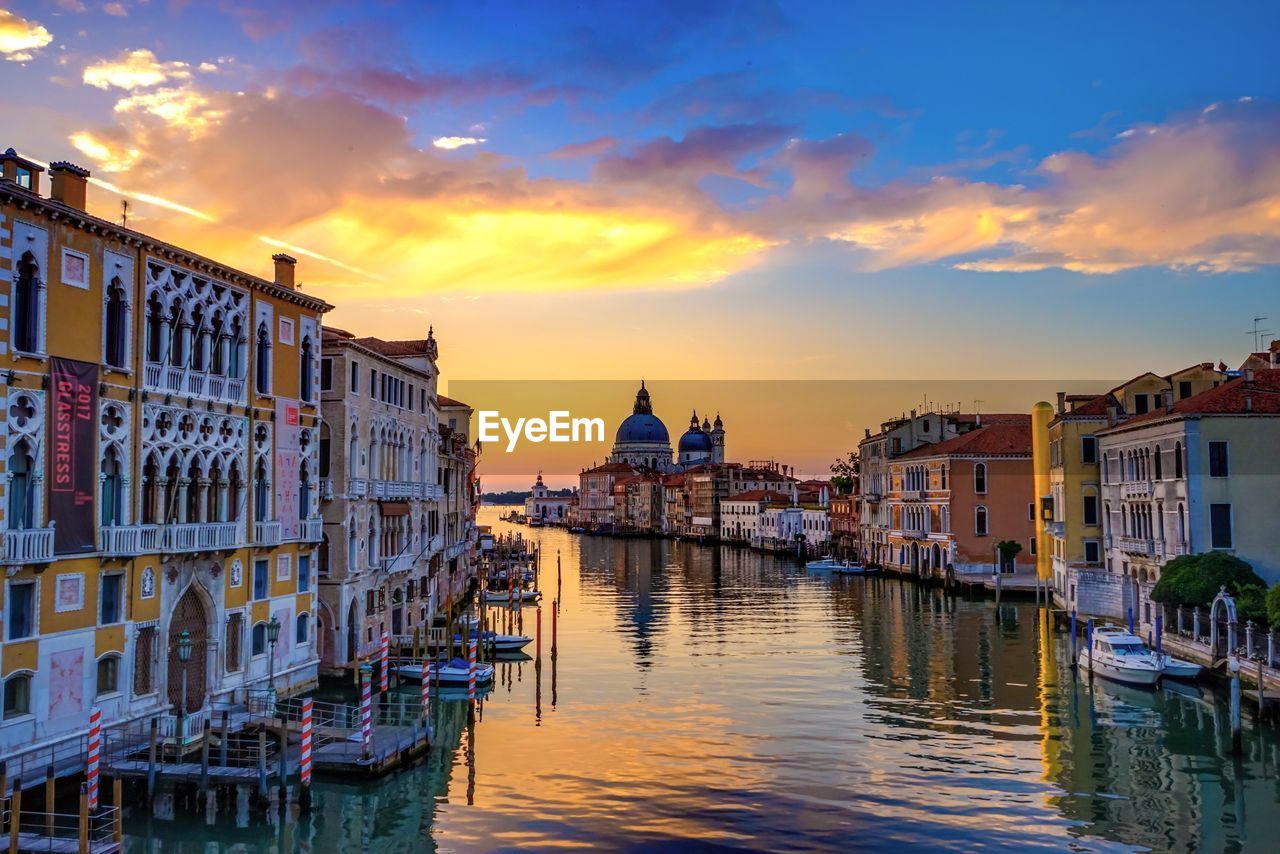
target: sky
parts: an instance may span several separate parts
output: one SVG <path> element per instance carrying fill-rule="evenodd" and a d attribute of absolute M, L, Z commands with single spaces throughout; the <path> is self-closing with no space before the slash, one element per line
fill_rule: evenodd
<path fill-rule="evenodd" d="M 1280 52 L 1273 47 L 1280 11 L 1275 3 L 837 3 L 742 0 L 595 2 L 332 2 L 0 0 L 0 144 L 42 161 L 69 159 L 92 170 L 91 210 L 115 220 L 127 195 L 130 225 L 262 276 L 281 247 L 298 257 L 302 286 L 338 306 L 326 322 L 363 334 L 417 338 L 434 325 L 445 379 L 938 379 L 1116 378 L 1213 359 L 1237 365 L 1251 348 L 1252 317 L 1280 330 Z"/>

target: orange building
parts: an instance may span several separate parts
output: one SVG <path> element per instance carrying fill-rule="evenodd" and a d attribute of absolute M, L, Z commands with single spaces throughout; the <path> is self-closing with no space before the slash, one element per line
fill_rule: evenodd
<path fill-rule="evenodd" d="M 1014 563 L 1018 569 L 1035 567 L 1034 491 L 1033 487 L 1030 417 L 1022 414 L 980 416 L 980 425 L 965 433 L 936 444 L 925 445 L 892 460 L 889 467 L 889 486 L 885 499 L 890 515 L 888 566 L 916 575 L 942 577 L 949 567 L 958 573 L 991 571 L 996 561 L 996 543 L 1011 539 L 1023 546 Z"/>

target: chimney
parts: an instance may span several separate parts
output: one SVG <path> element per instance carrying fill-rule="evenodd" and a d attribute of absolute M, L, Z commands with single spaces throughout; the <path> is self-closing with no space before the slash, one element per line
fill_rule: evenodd
<path fill-rule="evenodd" d="M 1065 414 L 1065 403 L 1066 391 L 1059 391 L 1057 394 L 1057 410 L 1058 414 Z"/>
<path fill-rule="evenodd" d="M 1174 404 L 1173 388 L 1163 389 L 1163 395 L 1164 405 L 1166 412 L 1172 412 Z"/>
<path fill-rule="evenodd" d="M 1117 407 L 1113 405 L 1107 407 L 1107 418 L 1109 426 L 1115 426 L 1118 418 Z"/>
<path fill-rule="evenodd" d="M 286 254 L 280 253 L 272 256 L 274 264 L 274 271 L 275 283 L 291 290 L 296 290 L 295 273 L 296 259 Z"/>
<path fill-rule="evenodd" d="M 1254 370 L 1251 368 L 1246 368 L 1243 372 L 1244 382 L 1253 382 L 1255 378 L 1254 375 Z"/>
<path fill-rule="evenodd" d="M 80 211 L 86 211 L 87 183 L 90 173 L 89 171 L 66 161 L 58 161 L 50 164 L 49 173 L 51 183 L 50 198 Z"/>
<path fill-rule="evenodd" d="M 864 438 L 869 440 L 871 436 L 871 432 L 870 428 L 864 428 Z"/>
<path fill-rule="evenodd" d="M 975 426 L 979 428 L 982 426 L 981 415 L 980 413 L 976 413 L 975 418 Z"/>

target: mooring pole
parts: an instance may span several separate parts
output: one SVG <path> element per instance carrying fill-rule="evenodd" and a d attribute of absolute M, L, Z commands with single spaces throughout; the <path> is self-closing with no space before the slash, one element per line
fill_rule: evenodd
<path fill-rule="evenodd" d="M 1230 708 L 1231 730 L 1231 751 L 1234 756 L 1242 754 L 1241 694 L 1240 662 L 1234 653 L 1228 658 L 1228 667 L 1230 674 Z"/>

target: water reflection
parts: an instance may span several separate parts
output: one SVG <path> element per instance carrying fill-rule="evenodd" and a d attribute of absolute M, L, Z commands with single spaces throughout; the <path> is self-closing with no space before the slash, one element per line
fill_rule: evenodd
<path fill-rule="evenodd" d="M 438 703 L 439 742 L 425 763 L 406 773 L 368 784 L 319 783 L 315 815 L 297 822 L 227 817 L 210 828 L 188 820 L 130 823 L 136 851 L 149 832 L 168 851 L 494 850 L 511 848 L 693 846 L 847 850 L 853 847 L 1019 847 L 1266 849 L 1277 818 L 1276 732 L 1249 730 L 1243 758 L 1229 757 L 1227 723 L 1221 704 L 1193 689 L 1146 692 L 1078 680 L 1070 669 L 1071 647 L 1030 606 L 971 602 L 890 579 L 812 577 L 792 562 L 734 549 L 652 540 L 611 540 L 542 529 L 530 533 L 563 562 L 557 657 L 550 656 L 550 614 L 555 593 L 554 562 L 543 564 L 543 649 L 540 657 L 500 664 L 494 688 L 471 722 L 464 702 Z M 525 632 L 533 633 L 537 611 L 524 611 Z"/>

